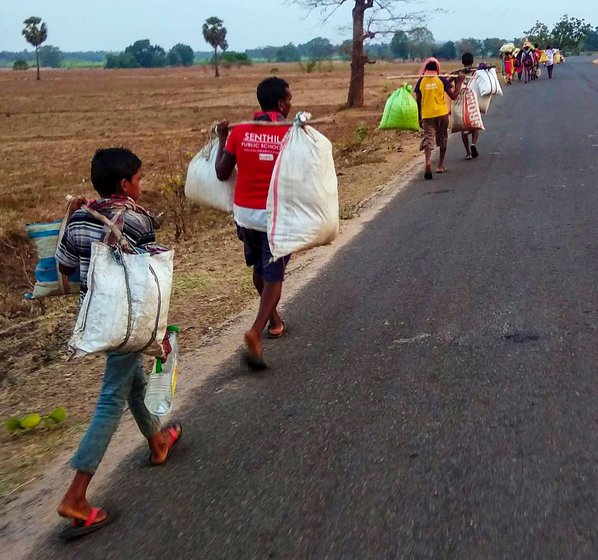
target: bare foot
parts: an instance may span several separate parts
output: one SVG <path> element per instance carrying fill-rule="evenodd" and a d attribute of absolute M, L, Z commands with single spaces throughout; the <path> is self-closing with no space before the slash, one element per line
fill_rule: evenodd
<path fill-rule="evenodd" d="M 245 358 L 244 357 L 245 362 L 249 368 L 255 371 L 263 370 L 268 368 L 268 364 L 264 361 L 262 353 L 263 349 L 262 345 L 261 336 L 257 336 L 251 329 L 245 333 L 244 337 L 247 350 Z"/>
<path fill-rule="evenodd" d="M 255 334 L 250 330 L 245 333 L 244 338 L 248 353 L 250 356 L 255 357 L 261 356 L 262 352 L 262 343 L 260 337 L 255 336 Z"/>

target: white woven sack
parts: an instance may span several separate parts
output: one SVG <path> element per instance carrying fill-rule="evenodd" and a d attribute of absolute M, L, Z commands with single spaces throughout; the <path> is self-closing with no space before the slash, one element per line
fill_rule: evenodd
<path fill-rule="evenodd" d="M 166 331 L 173 271 L 173 250 L 156 253 L 125 253 L 121 249 L 98 242 L 93 242 L 88 276 L 88 291 L 83 301 L 69 345 L 70 350 L 76 355 L 110 351 L 123 353 L 140 352 L 154 356 L 162 355 L 161 343 Z"/>
<path fill-rule="evenodd" d="M 338 186 L 332 151 L 332 144 L 326 137 L 310 126 L 299 126 L 294 124 L 285 135 L 274 169 L 270 184 L 267 202 L 267 230 L 270 249 L 275 260 L 295 252 L 317 246 L 325 245 L 335 240 L 339 230 Z"/>
<path fill-rule="evenodd" d="M 479 92 L 479 96 L 482 97 L 494 94 L 494 90 L 493 83 L 490 76 L 488 72 L 484 70 L 477 70 L 474 75 L 473 79 L 470 85 L 470 87 L 474 81 L 476 83 L 476 87 Z"/>
<path fill-rule="evenodd" d="M 503 93 L 495 68 L 491 68 L 487 70 L 483 69 L 476 70 L 473 81 L 477 82 L 477 85 L 481 96 L 492 95 L 498 95 L 502 97 Z"/>
<path fill-rule="evenodd" d="M 219 140 L 213 134 L 209 141 L 200 152 L 193 157 L 188 168 L 185 186 L 185 196 L 194 202 L 228 213 L 232 212 L 233 208 L 234 191 L 237 177 L 236 167 L 228 180 L 220 181 L 216 175 L 215 164 L 218 151 Z"/>
<path fill-rule="evenodd" d="M 482 96 L 479 89 L 479 84 L 477 80 L 473 78 L 469 85 L 470 89 L 474 91 L 476 94 L 480 111 L 483 115 L 487 113 L 492 99 L 492 95 L 488 95 Z"/>
<path fill-rule="evenodd" d="M 464 86 L 460 91 L 456 100 L 452 101 L 451 108 L 451 133 L 460 132 L 470 132 L 474 130 L 485 130 L 480 112 L 476 93 L 468 86 Z"/>
<path fill-rule="evenodd" d="M 503 96 L 503 91 L 495 68 L 491 68 L 488 72 L 493 83 L 493 87 L 495 90 L 495 95 Z"/>

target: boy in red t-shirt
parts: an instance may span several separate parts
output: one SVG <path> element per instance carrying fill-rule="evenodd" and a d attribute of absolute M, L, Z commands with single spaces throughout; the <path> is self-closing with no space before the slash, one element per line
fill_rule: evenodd
<path fill-rule="evenodd" d="M 216 173 L 220 180 L 227 180 L 237 165 L 238 175 L 235 190 L 233 212 L 239 239 L 243 242 L 246 264 L 253 267 L 253 283 L 260 296 L 260 307 L 253 325 L 245 334 L 245 342 L 247 349 L 246 362 L 249 367 L 256 370 L 268 368 L 264 360 L 261 339 L 264 328 L 268 325 L 268 337 L 279 338 L 285 333 L 285 326 L 276 309 L 281 296 L 285 270 L 291 255 L 273 262 L 267 238 L 266 205 L 270 181 L 283 138 L 290 126 L 263 125 L 250 123 L 236 126 L 229 132 L 228 121 L 223 121 L 216 126 L 220 141 L 218 155 L 216 159 Z M 277 77 L 271 77 L 262 81 L 257 88 L 257 98 L 262 110 L 254 114 L 254 121 L 275 122 L 284 121 L 290 112 L 292 95 L 287 82 Z"/>

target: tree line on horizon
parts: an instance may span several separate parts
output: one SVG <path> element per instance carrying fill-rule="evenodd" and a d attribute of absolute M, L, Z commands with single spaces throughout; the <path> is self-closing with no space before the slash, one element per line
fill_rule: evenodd
<path fill-rule="evenodd" d="M 301 68 L 309 72 L 313 70 L 315 61 L 336 56 L 350 60 L 350 76 L 346 107 L 352 108 L 364 106 L 365 65 L 376 62 L 369 57 L 385 58 L 422 59 L 431 54 L 446 60 L 454 59 L 466 50 L 478 56 L 495 56 L 506 39 L 490 38 L 483 40 L 472 38 L 438 44 L 429 29 L 423 23 L 425 18 L 422 12 L 400 13 L 394 10 L 407 0 L 352 0 L 354 4 L 352 11 L 353 37 L 336 46 L 326 38 L 318 37 L 305 44 L 311 61 Z M 213 16 L 206 19 L 202 27 L 203 39 L 214 49 L 211 59 L 215 72 L 215 77 L 219 77 L 219 49 L 223 59 L 240 64 L 250 64 L 253 56 L 262 55 L 268 61 L 284 62 L 301 61 L 303 56 L 299 48 L 292 43 L 278 47 L 265 47 L 249 50 L 244 53 L 228 52 L 227 31 L 221 18 Z M 160 45 L 152 45 L 148 38 L 136 41 L 121 53 L 110 53 L 106 58 L 106 68 L 158 67 L 172 65 L 189 65 L 194 63 L 194 53 L 190 46 L 182 44 L 175 45 L 168 54 Z M 545 24 L 537 21 L 532 28 L 524 33 L 533 43 L 544 42 L 541 46 L 545 47 L 550 42 L 553 47 L 564 49 L 569 53 L 576 54 L 584 47 L 591 49 L 598 43 L 598 27 L 594 28 L 584 20 L 564 15 L 550 31 Z M 28 42 L 35 47 L 37 79 L 40 80 L 40 45 L 47 40 L 47 28 L 40 18 L 33 16 L 24 21 L 25 27 L 22 32 Z M 324 19 L 340 7 L 347 0 L 286 0 L 300 5 L 309 10 L 320 9 Z M 393 36 L 389 43 L 365 43 L 381 36 Z M 15 70 L 28 69 L 27 61 L 18 60 L 12 65 Z M 413 27 L 407 31 L 397 29 L 405 26 L 408 21 Z M 523 38 L 516 38 L 511 42 L 518 43 Z"/>
<path fill-rule="evenodd" d="M 94 66 L 119 67 L 186 66 L 199 63 L 212 63 L 213 53 L 206 51 L 193 51 L 190 46 L 179 43 L 167 52 L 160 46 L 150 44 L 149 39 L 135 42 L 121 53 L 110 51 L 63 51 L 55 45 L 44 45 L 39 48 L 40 67 L 58 68 L 78 63 Z M 495 55 L 504 42 L 520 42 L 524 36 L 512 39 L 492 38 L 481 39 L 470 37 L 454 41 L 438 42 L 425 26 L 408 31 L 397 31 L 389 42 L 371 43 L 365 46 L 366 53 L 373 58 L 385 60 L 395 59 L 406 60 L 420 59 L 429 55 L 445 60 L 457 59 L 463 52 L 471 52 L 478 57 Z M 242 52 L 232 51 L 224 52 L 219 55 L 226 64 L 247 64 L 251 62 L 298 62 L 303 60 L 350 59 L 351 39 L 335 45 L 325 37 L 317 37 L 301 44 L 271 45 L 248 49 Z M 0 51 L 0 66 L 10 66 L 20 59 L 29 65 L 35 62 L 35 51 Z M 551 39 L 551 34 L 543 23 L 538 22 L 523 35 L 542 45 L 552 42 L 555 47 L 560 41 Z M 571 53 L 598 51 L 598 26 L 588 32 L 584 40 L 573 49 L 568 45 L 560 48 L 569 49 Z M 127 50 L 130 55 L 138 54 L 140 59 L 123 58 Z"/>

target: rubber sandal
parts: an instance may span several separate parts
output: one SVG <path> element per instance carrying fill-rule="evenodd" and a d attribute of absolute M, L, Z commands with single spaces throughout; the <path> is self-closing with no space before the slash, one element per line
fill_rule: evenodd
<path fill-rule="evenodd" d="M 72 524 L 59 531 L 58 538 L 64 541 L 69 541 L 96 531 L 104 527 L 113 521 L 116 515 L 109 515 L 103 520 L 99 522 L 94 522 L 102 508 L 92 508 L 90 514 L 86 520 L 72 520 Z"/>
<path fill-rule="evenodd" d="M 465 160 L 470 160 L 472 159 L 472 155 L 466 155 Z"/>
<path fill-rule="evenodd" d="M 244 358 L 245 363 L 251 370 L 256 371 L 260 371 L 268 369 L 268 365 L 261 354 L 257 356 L 252 355 L 247 352 Z"/>
<path fill-rule="evenodd" d="M 443 167 L 442 169 L 438 169 L 437 168 L 436 173 L 439 174 L 447 173 L 448 170 L 447 169 Z"/>
<path fill-rule="evenodd" d="M 183 429 L 181 423 L 176 423 L 172 425 L 165 428 L 164 430 L 170 435 L 171 439 L 170 445 L 169 445 L 165 459 L 161 462 L 157 463 L 152 460 L 152 455 L 150 452 L 149 461 L 152 466 L 160 466 L 165 464 L 168 460 L 172 449 L 176 444 L 182 437 L 183 433 Z M 179 428 L 179 432 L 177 434 L 177 428 Z"/>
<path fill-rule="evenodd" d="M 433 175 L 431 169 L 430 171 L 426 170 L 424 174 L 424 178 L 425 180 L 429 180 L 433 179 Z"/>
<path fill-rule="evenodd" d="M 476 146 L 472 144 L 471 147 L 471 152 L 472 156 L 474 159 L 478 157 L 479 155 L 479 153 Z"/>
<path fill-rule="evenodd" d="M 271 327 L 268 327 L 267 334 L 267 338 L 272 339 L 278 339 L 282 337 L 287 331 L 286 323 L 282 320 L 282 328 L 280 332 L 278 333 L 273 333 L 270 328 Z"/>

